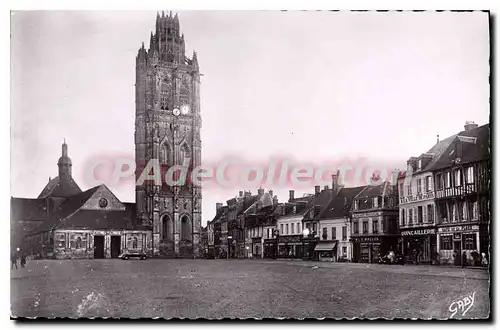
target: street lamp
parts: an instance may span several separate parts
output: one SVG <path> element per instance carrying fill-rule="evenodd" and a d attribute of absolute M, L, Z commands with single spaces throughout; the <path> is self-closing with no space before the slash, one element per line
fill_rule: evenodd
<path fill-rule="evenodd" d="M 303 231 L 303 235 L 307 237 L 308 236 L 310 232 L 308 228 L 305 228 Z"/>

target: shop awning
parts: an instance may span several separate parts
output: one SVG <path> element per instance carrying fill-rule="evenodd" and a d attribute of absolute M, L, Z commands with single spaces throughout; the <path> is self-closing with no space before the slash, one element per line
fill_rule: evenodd
<path fill-rule="evenodd" d="M 331 251 L 335 248 L 336 244 L 336 242 L 318 242 L 315 247 L 314 251 Z"/>

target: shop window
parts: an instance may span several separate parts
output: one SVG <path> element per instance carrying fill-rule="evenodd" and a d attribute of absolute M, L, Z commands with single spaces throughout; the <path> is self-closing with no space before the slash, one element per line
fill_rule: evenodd
<path fill-rule="evenodd" d="M 374 220 L 372 224 L 373 228 L 373 232 L 374 234 L 378 233 L 378 220 Z"/>
<path fill-rule="evenodd" d="M 368 233 L 368 221 L 363 221 L 363 234 L 364 234 Z"/>
<path fill-rule="evenodd" d="M 347 226 L 343 226 L 342 229 L 342 240 L 345 241 L 347 240 Z"/>
<path fill-rule="evenodd" d="M 344 246 L 342 248 L 342 253 L 343 257 L 347 257 L 347 248 L 348 247 Z"/>
<path fill-rule="evenodd" d="M 440 239 L 440 249 L 443 250 L 451 250 L 453 249 L 452 244 L 452 235 L 447 235 L 445 236 L 441 236 Z"/>
<path fill-rule="evenodd" d="M 137 237 L 133 237 L 132 240 L 132 247 L 133 249 L 137 249 L 138 247 L 138 239 Z"/>
<path fill-rule="evenodd" d="M 434 207 L 431 203 L 430 205 L 427 205 L 427 221 L 430 222 L 434 222 Z"/>
<path fill-rule="evenodd" d="M 463 234 L 462 237 L 462 246 L 464 250 L 477 250 L 476 238 L 476 234 L 474 233 L 472 234 Z"/>
<path fill-rule="evenodd" d="M 359 232 L 359 223 L 360 222 L 357 221 L 353 222 L 353 232 L 356 234 L 360 233 Z"/>
<path fill-rule="evenodd" d="M 336 240 L 336 227 L 332 227 L 331 230 L 332 236 L 332 240 Z"/>

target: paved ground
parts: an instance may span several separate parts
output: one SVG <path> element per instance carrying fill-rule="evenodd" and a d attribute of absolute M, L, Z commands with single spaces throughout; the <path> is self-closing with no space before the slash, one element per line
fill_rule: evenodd
<path fill-rule="evenodd" d="M 25 269 L 11 271 L 11 303 L 12 315 L 31 317 L 39 316 L 52 317 L 114 317 L 249 318 L 281 317 L 286 318 L 355 318 L 449 318 L 452 314 L 449 309 L 452 303 L 474 294 L 474 303 L 463 317 L 461 309 L 452 318 L 486 318 L 489 314 L 489 277 L 486 270 L 445 267 L 404 265 L 400 266 L 291 261 L 239 260 L 67 260 L 63 261 L 45 260 L 41 261 L 31 261 Z"/>

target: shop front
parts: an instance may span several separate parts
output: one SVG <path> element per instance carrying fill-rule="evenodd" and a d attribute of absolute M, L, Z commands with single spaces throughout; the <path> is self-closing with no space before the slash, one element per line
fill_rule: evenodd
<path fill-rule="evenodd" d="M 301 241 L 302 235 L 288 235 L 284 236 L 279 236 L 278 240 L 279 248 L 279 258 L 289 258 L 293 259 L 298 258 L 303 258 L 302 239 Z"/>
<path fill-rule="evenodd" d="M 259 237 L 253 237 L 251 241 L 251 254 L 248 256 L 251 258 L 261 258 L 262 256 L 262 239 Z"/>
<path fill-rule="evenodd" d="M 396 251 L 397 247 L 397 236 L 360 236 L 351 238 L 353 245 L 353 262 L 368 263 L 377 263 L 380 256 L 387 254 L 391 250 Z"/>
<path fill-rule="evenodd" d="M 302 251 L 303 251 L 302 255 L 302 259 L 305 260 L 317 260 L 318 255 L 314 251 L 314 250 L 316 246 L 319 241 L 319 237 L 302 237 Z"/>
<path fill-rule="evenodd" d="M 442 226 L 438 228 L 438 235 L 437 235 L 439 259 L 441 264 L 447 264 L 462 265 L 462 256 L 465 251 L 467 261 L 467 265 L 474 265 L 480 261 L 481 252 L 487 252 L 488 247 L 486 245 L 480 234 L 481 232 L 480 225 L 460 225 Z"/>
<path fill-rule="evenodd" d="M 329 261 L 331 262 L 336 261 L 337 250 L 337 241 L 335 240 L 333 241 L 321 241 L 316 244 L 314 251 L 317 255 L 317 260 L 322 261 Z"/>
<path fill-rule="evenodd" d="M 264 239 L 264 258 L 274 259 L 277 258 L 277 240 L 275 239 Z"/>
<path fill-rule="evenodd" d="M 427 227 L 425 228 L 414 228 L 401 231 L 402 245 L 402 253 L 405 257 L 405 263 L 412 263 L 433 264 L 436 259 L 437 248 L 436 239 L 436 229 L 433 227 Z"/>

